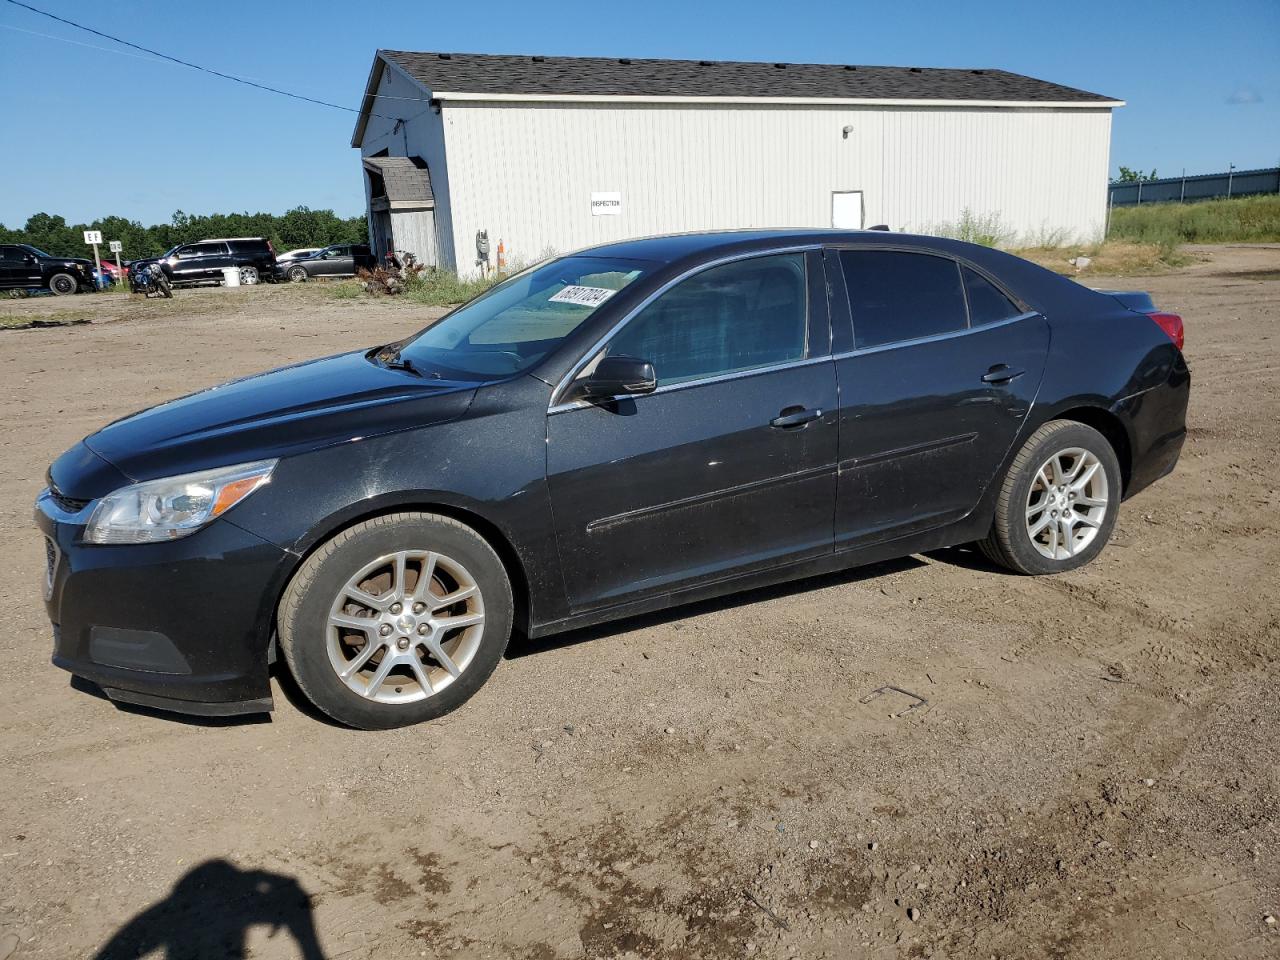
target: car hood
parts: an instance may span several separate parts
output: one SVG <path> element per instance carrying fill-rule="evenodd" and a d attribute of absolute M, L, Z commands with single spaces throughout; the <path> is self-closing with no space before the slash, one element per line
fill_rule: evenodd
<path fill-rule="evenodd" d="M 220 466 L 294 454 L 452 419 L 464 414 L 475 393 L 477 384 L 421 378 L 407 371 L 387 368 L 369 361 L 362 351 L 307 362 L 224 384 L 125 417 L 84 439 L 87 449 L 131 480 L 145 480 Z M 108 492 L 100 489 L 111 471 L 72 469 L 68 462 L 67 469 L 50 471 L 61 492 L 71 497 L 92 498 Z"/>

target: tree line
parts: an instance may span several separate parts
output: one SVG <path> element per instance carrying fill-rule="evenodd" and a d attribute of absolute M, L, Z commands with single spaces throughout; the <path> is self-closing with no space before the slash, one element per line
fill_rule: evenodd
<path fill-rule="evenodd" d="M 0 223 L 0 242 L 28 244 L 52 255 L 83 257 L 89 249 L 83 242 L 83 230 L 101 230 L 103 237 L 102 255 L 107 256 L 106 242 L 113 240 L 122 241 L 124 258 L 129 260 L 158 255 L 178 244 L 220 237 L 264 237 L 270 240 L 278 253 L 301 247 L 322 247 L 333 243 L 368 243 L 367 225 L 364 216 L 341 218 L 331 210 L 314 210 L 298 206 L 281 215 L 266 213 L 246 213 L 191 215 L 180 210 L 174 213 L 170 223 L 144 226 L 138 221 L 116 216 L 99 218 L 90 223 L 68 224 L 62 216 L 39 212 L 29 218 L 21 229 L 9 229 Z"/>

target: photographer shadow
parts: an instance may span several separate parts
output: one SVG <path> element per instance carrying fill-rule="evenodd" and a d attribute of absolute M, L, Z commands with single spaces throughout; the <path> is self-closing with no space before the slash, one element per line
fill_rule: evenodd
<path fill-rule="evenodd" d="M 304 960 L 325 960 L 315 926 L 310 897 L 294 877 L 258 870 L 242 870 L 223 859 L 204 861 L 179 879 L 166 897 L 130 919 L 94 956 L 98 960 L 132 958 L 157 952 L 167 960 L 191 960 L 214 957 L 236 960 L 248 956 L 247 932 L 255 926 L 270 926 L 272 936 L 281 929 L 288 931 Z"/>

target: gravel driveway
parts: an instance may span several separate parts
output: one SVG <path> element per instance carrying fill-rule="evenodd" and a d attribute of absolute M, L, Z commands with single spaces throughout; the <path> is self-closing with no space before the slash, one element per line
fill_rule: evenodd
<path fill-rule="evenodd" d="M 1193 380 L 1190 436 L 1177 472 L 1124 505 L 1114 543 L 1092 567 L 1054 578 L 1026 579 L 995 571 L 967 550 L 949 550 L 733 597 L 518 647 L 470 704 L 432 725 L 375 734 L 336 729 L 305 709 L 284 681 L 271 720 L 201 721 L 121 708 L 76 688 L 48 660 L 52 641 L 39 596 L 43 557 L 30 512 L 49 460 L 104 421 L 236 375 L 399 337 L 440 312 L 389 301 L 332 300 L 318 287 L 180 291 L 172 303 L 105 296 L 12 302 L 9 312 L 86 316 L 90 325 L 0 332 L 0 556 L 4 670 L 0 674 L 0 959 L 129 956 L 168 944 L 172 956 L 334 957 L 701 958 L 740 957 L 1276 957 L 1280 955 L 1280 863 L 1280 482 L 1280 248 L 1234 247 L 1202 251 L 1203 261 L 1166 277 L 1089 282 L 1152 289 L 1160 306 L 1183 313 Z M 915 710 L 901 693 L 869 694 L 889 684 L 928 699 Z"/>

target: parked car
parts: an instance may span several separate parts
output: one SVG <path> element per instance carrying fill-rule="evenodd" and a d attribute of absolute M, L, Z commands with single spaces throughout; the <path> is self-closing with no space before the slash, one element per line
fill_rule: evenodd
<path fill-rule="evenodd" d="M 324 248 L 300 248 L 291 250 L 277 256 L 277 263 L 284 263 L 290 261 L 304 258 L 318 252 Z"/>
<path fill-rule="evenodd" d="M 175 286 L 224 281 L 224 268 L 239 267 L 241 283 L 252 284 L 264 280 L 273 280 L 275 276 L 276 258 L 270 241 L 262 238 L 229 238 L 207 240 L 175 246 L 160 257 L 134 262 L 138 268 L 157 262 Z"/>
<path fill-rule="evenodd" d="M 94 290 L 94 264 L 88 259 L 53 256 L 27 244 L 0 244 L 0 289 L 25 290 L 44 288 L 58 295 Z"/>
<path fill-rule="evenodd" d="M 46 604 L 55 629 L 54 664 L 98 683 L 113 699 L 188 712 L 226 714 L 270 709 L 268 666 L 278 652 L 305 695 L 332 718 L 359 728 L 385 728 L 436 718 L 469 699 L 497 666 L 513 630 L 531 638 L 734 591 L 952 545 L 976 543 L 991 560 L 1021 574 L 1055 574 L 1092 561 L 1111 537 L 1121 502 L 1173 470 L 1183 443 L 1190 382 L 1180 317 L 1155 311 L 1145 293 L 1098 293 L 1009 254 L 957 241 L 874 232 L 756 231 L 662 237 L 611 243 L 528 268 L 403 341 L 295 365 L 197 393 L 109 424 L 57 459 L 36 510 L 47 543 Z"/>
<path fill-rule="evenodd" d="M 376 259 L 367 245 L 331 245 L 307 257 L 284 263 L 277 263 L 276 274 L 279 279 L 287 279 L 293 282 L 299 282 L 318 277 L 332 277 L 353 276 L 361 269 L 373 269 L 376 265 Z"/>

